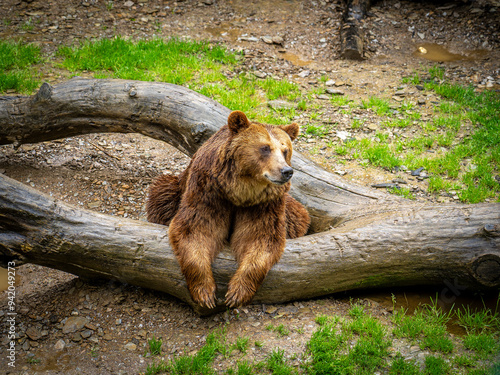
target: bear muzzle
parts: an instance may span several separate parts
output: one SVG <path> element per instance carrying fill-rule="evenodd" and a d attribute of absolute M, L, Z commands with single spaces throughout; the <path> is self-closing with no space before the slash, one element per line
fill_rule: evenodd
<path fill-rule="evenodd" d="M 286 183 L 290 180 L 293 175 L 293 170 L 290 166 L 285 166 L 279 171 L 280 175 L 276 177 L 268 173 L 264 173 L 264 177 L 270 181 L 272 183 L 278 185 L 282 185 Z"/>

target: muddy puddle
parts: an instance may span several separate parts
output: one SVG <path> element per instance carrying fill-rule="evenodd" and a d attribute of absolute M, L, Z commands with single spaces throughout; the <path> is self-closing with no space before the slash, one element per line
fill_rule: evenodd
<path fill-rule="evenodd" d="M 425 287 L 412 287 L 389 290 L 385 289 L 381 290 L 367 291 L 356 293 L 349 293 L 349 297 L 338 297 L 345 302 L 358 299 L 367 299 L 375 302 L 389 311 L 398 310 L 401 308 L 407 309 L 407 314 L 412 314 L 419 306 L 436 304 L 445 313 L 461 310 L 470 309 L 470 311 L 476 311 L 485 309 L 489 309 L 493 312 L 500 310 L 499 293 L 480 294 L 467 292 L 460 284 L 450 282 L 443 287 L 439 288 Z M 448 331 L 453 334 L 458 335 L 463 335 L 467 332 L 462 327 L 456 324 L 457 320 L 454 313 L 448 325 Z M 393 296 L 395 302 L 393 305 Z"/>
<path fill-rule="evenodd" d="M 413 56 L 423 58 L 427 60 L 438 62 L 449 62 L 463 60 L 472 60 L 481 59 L 487 56 L 488 51 L 484 50 L 465 51 L 461 53 L 453 53 L 448 50 L 445 46 L 437 44 L 429 43 L 422 43 L 417 45 Z"/>
<path fill-rule="evenodd" d="M 241 34 L 241 30 L 237 28 L 234 28 L 233 24 L 226 22 L 224 22 L 219 25 L 211 27 L 205 27 L 205 31 L 211 34 L 214 38 L 222 37 L 232 42 L 236 42 L 238 38 Z"/>
<path fill-rule="evenodd" d="M 294 65 L 295 66 L 302 67 L 310 65 L 313 61 L 307 60 L 305 60 L 300 57 L 299 56 L 289 52 L 285 52 L 285 53 L 279 55 L 279 57 L 283 58 L 283 59 L 288 61 Z"/>
<path fill-rule="evenodd" d="M 0 292 L 7 290 L 8 286 L 8 273 L 7 269 L 1 268 L 0 269 Z"/>

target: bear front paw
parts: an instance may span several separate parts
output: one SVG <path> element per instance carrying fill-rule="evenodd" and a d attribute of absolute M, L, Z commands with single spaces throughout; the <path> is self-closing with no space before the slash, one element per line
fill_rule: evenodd
<path fill-rule="evenodd" d="M 212 309 L 216 307 L 216 295 L 215 293 L 216 289 L 215 285 L 207 286 L 207 285 L 201 286 L 190 288 L 190 293 L 193 300 L 202 307 L 206 307 Z"/>
<path fill-rule="evenodd" d="M 225 296 L 225 304 L 230 308 L 235 308 L 240 307 L 249 303 L 252 299 L 256 291 L 255 289 L 249 286 L 241 284 L 234 283 L 230 283 L 228 290 Z"/>

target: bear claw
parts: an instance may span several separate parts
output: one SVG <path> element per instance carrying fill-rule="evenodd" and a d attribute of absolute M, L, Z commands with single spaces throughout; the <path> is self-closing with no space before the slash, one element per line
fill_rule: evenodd
<path fill-rule="evenodd" d="M 249 303 L 255 293 L 253 292 L 247 291 L 242 287 L 237 288 L 233 288 L 230 286 L 228 291 L 225 297 L 225 304 L 230 308 L 235 308 L 240 307 Z"/>

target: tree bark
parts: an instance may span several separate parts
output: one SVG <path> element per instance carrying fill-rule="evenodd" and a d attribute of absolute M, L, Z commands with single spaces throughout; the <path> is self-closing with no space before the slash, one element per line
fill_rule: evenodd
<path fill-rule="evenodd" d="M 312 235 L 288 241 L 284 255 L 269 273 L 254 299 L 256 303 L 276 303 L 319 296 L 352 289 L 391 286 L 452 283 L 469 288 L 498 288 L 500 284 L 500 204 L 456 205 L 425 205 L 390 196 L 345 182 L 295 152 L 292 161 L 295 170 L 292 195 L 307 207 L 312 217 Z M 149 223 L 120 218 L 75 208 L 38 192 L 5 176 L 0 175 L 0 262 L 33 263 L 55 268 L 89 278 L 106 278 L 163 291 L 179 298 L 203 313 L 191 300 L 179 267 L 168 242 L 166 227 Z M 230 110 L 207 98 L 182 87 L 167 84 L 132 81 L 74 79 L 54 87 L 44 84 L 38 93 L 30 97 L 0 98 L 0 144 L 37 142 L 94 132 L 137 132 L 170 143 L 190 155 L 212 134 L 226 122 Z M 224 295 L 228 281 L 236 269 L 236 263 L 229 251 L 225 250 L 217 258 L 213 266 L 220 298 Z"/>
<path fill-rule="evenodd" d="M 370 4 L 370 0 L 346 0 L 346 9 L 344 13 L 343 20 L 340 31 L 341 47 L 341 57 L 345 59 L 358 60 L 363 60 L 364 56 L 364 36 L 361 25 L 361 22 L 367 11 Z"/>

